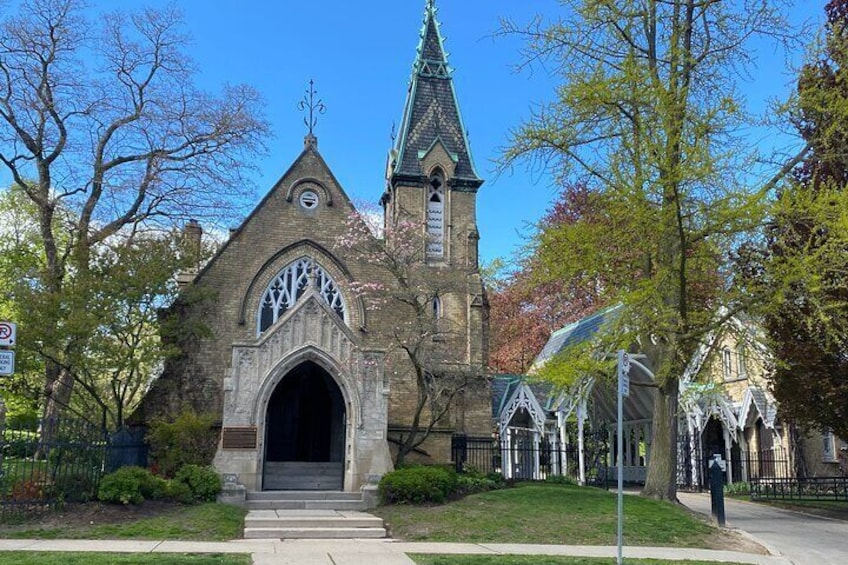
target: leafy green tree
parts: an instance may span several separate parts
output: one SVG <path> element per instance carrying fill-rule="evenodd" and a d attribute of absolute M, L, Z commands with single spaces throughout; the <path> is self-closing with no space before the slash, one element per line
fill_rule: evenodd
<path fill-rule="evenodd" d="M 809 144 L 811 151 L 794 173 L 794 182 L 782 192 L 774 219 L 768 231 L 767 248 L 746 265 L 755 276 L 746 278 L 761 302 L 765 324 L 774 355 L 773 391 L 785 418 L 796 423 L 812 425 L 848 438 L 848 253 L 848 84 L 848 1 L 832 0 L 825 5 L 826 16 L 824 52 L 820 59 L 803 66 L 798 81 L 797 107 L 792 118 L 800 134 Z"/>
<path fill-rule="evenodd" d="M 173 8 L 112 13 L 89 17 L 81 0 L 25 0 L 0 7 L 0 162 L 36 211 L 38 267 L 28 280 L 34 299 L 25 305 L 33 323 L 28 330 L 38 329 L 37 352 L 44 362 L 44 417 L 53 418 L 69 403 L 78 369 L 98 332 L 88 313 L 96 308 L 103 267 L 98 261 L 150 229 L 161 230 L 191 217 L 217 217 L 237 203 L 239 191 L 250 185 L 243 174 L 268 129 L 260 113 L 259 96 L 248 86 L 229 86 L 215 96 L 194 86 L 192 64 L 182 51 L 187 42 L 180 14 Z"/>
<path fill-rule="evenodd" d="M 600 283 L 599 296 L 606 303 L 621 303 L 619 322 L 600 346 L 606 354 L 623 345 L 639 343 L 656 377 L 651 454 L 644 495 L 676 500 L 676 479 L 679 379 L 691 357 L 711 329 L 723 322 L 714 315 L 724 305 L 731 314 L 740 307 L 733 289 L 727 286 L 729 255 L 743 237 L 755 230 L 763 216 L 766 196 L 791 165 L 751 192 L 742 173 L 754 166 L 738 133 L 747 121 L 734 79 L 751 68 L 748 39 L 759 33 L 778 35 L 789 29 L 776 2 L 765 0 L 730 2 L 695 0 L 564 0 L 562 18 L 548 23 L 540 19 L 523 28 L 506 21 L 504 31 L 526 37 L 526 64 L 543 63 L 561 78 L 554 100 L 535 109 L 530 119 L 514 131 L 511 144 L 504 157 L 505 165 L 524 159 L 550 168 L 560 182 L 567 182 L 575 172 L 587 177 L 594 192 L 593 204 L 604 221 L 575 221 L 542 236 L 553 251 L 546 265 L 550 277 L 570 281 L 587 276 Z M 609 371 L 609 362 L 598 361 L 597 352 L 584 348 L 558 361 L 559 383 L 565 385 L 582 371 Z"/>
<path fill-rule="evenodd" d="M 80 304 L 74 316 L 65 321 L 76 325 L 74 330 L 89 337 L 61 359 L 53 359 L 71 378 L 75 390 L 68 394 L 65 408 L 84 418 L 113 427 L 121 426 L 127 413 L 134 408 L 163 361 L 172 351 L 160 341 L 160 334 L 169 324 L 162 324 L 162 307 L 172 301 L 178 291 L 174 275 L 197 266 L 198 252 L 178 234 L 149 232 L 126 237 L 114 236 L 95 248 L 85 279 L 77 273 L 68 274 L 64 299 Z M 42 400 L 38 375 L 51 353 L 44 348 L 46 328 L 51 327 L 45 317 L 54 314 L 40 305 L 39 270 L 43 259 L 38 232 L 37 213 L 19 186 L 0 196 L 0 221 L 9 226 L 9 233 L 0 243 L 0 280 L 6 281 L 1 308 L 19 324 L 18 350 L 22 353 L 15 377 L 3 382 L 3 394 L 31 406 Z"/>

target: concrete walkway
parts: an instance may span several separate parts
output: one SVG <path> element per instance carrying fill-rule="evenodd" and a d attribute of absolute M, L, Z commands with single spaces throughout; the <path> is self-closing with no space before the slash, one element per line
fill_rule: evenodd
<path fill-rule="evenodd" d="M 725 505 L 727 526 L 741 530 L 748 534 L 774 554 L 783 556 L 795 565 L 848 565 L 848 522 L 820 517 L 779 509 L 766 505 L 726 498 Z M 679 500 L 692 510 L 710 516 L 710 501 L 709 494 L 678 493 Z"/>
<path fill-rule="evenodd" d="M 615 557 L 616 547 L 501 544 L 410 543 L 388 540 L 240 540 L 228 542 L 212 542 L 80 540 L 11 540 L 0 540 L 0 551 L 20 550 L 27 551 L 119 552 L 126 553 L 250 553 L 255 565 L 415 565 L 406 553 L 445 554 L 477 554 L 554 555 L 592 557 Z M 756 565 L 792 565 L 791 561 L 778 557 L 726 551 L 669 548 L 625 547 L 623 556 L 633 558 L 658 558 L 685 562 L 694 560 L 722 562 L 735 562 Z"/>

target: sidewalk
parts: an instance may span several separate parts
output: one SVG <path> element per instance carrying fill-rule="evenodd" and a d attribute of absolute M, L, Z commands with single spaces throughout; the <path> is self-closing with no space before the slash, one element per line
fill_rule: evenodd
<path fill-rule="evenodd" d="M 585 557 L 615 557 L 617 548 L 610 546 L 585 546 L 551 545 L 437 543 L 421 542 L 401 542 L 390 540 L 241 540 L 226 542 L 208 542 L 97 540 L 0 540 L 0 551 L 53 551 L 141 553 L 250 553 L 255 565 L 414 565 L 407 553 L 433 554 L 550 555 Z M 678 548 L 624 547 L 624 556 L 631 558 L 652 558 L 685 561 L 696 560 L 722 562 L 735 562 L 756 565 L 791 565 L 792 561 L 779 557 L 724 551 Z"/>
<path fill-rule="evenodd" d="M 726 498 L 725 505 L 727 526 L 743 531 L 774 554 L 783 556 L 790 562 L 796 565 L 845 565 L 848 561 L 848 522 L 804 514 L 742 500 Z M 710 516 L 710 499 L 708 494 L 684 493 L 680 492 L 678 496 L 681 502 L 692 510 Z"/>

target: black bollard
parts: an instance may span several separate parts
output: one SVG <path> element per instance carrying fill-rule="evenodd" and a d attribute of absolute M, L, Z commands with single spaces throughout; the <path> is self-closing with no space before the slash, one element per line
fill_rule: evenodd
<path fill-rule="evenodd" d="M 724 481 L 724 473 L 718 461 L 715 458 L 710 465 L 710 482 L 711 504 L 711 513 L 713 517 L 717 522 L 720 527 L 725 527 Z"/>

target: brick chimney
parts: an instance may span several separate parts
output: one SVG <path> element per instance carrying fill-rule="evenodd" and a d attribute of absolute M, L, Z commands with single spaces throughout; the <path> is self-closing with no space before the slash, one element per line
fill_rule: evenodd
<path fill-rule="evenodd" d="M 177 274 L 177 283 L 181 289 L 191 283 L 199 272 L 199 265 L 202 246 L 202 238 L 203 230 L 197 219 L 190 219 L 183 229 L 183 235 L 185 246 L 185 250 L 191 261 L 192 266 L 185 271 Z"/>

